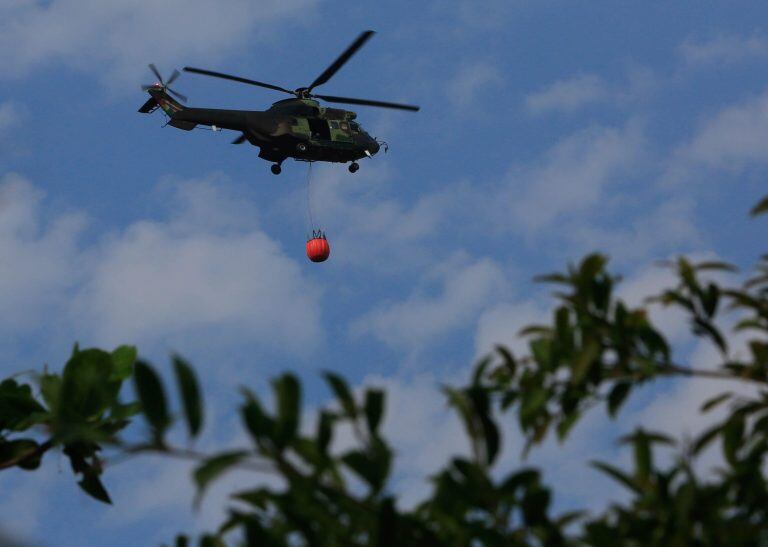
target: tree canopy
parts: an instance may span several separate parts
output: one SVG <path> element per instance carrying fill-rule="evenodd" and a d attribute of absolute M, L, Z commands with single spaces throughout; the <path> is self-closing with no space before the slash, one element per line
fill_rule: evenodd
<path fill-rule="evenodd" d="M 563 272 L 541 276 L 539 280 L 557 287 L 551 321 L 525 328 L 529 352 L 516 356 L 503 345 L 476 364 L 466 385 L 442 387 L 447 401 L 462 421 L 471 450 L 469 457 L 447 454 L 442 469 L 431 477 L 432 493 L 413 508 L 403 508 L 390 485 L 397 461 L 381 427 L 386 417 L 386 391 L 373 387 L 351 388 L 343 377 L 330 371 L 323 374 L 334 400 L 317 414 L 315 432 L 302 427 L 302 387 L 297 375 L 287 372 L 271 380 L 274 404 L 269 409 L 255 392 L 244 388 L 240 396 L 239 419 L 251 442 L 240 449 L 208 454 L 170 444 L 167 433 L 177 426 L 192 440 L 202 432 L 205 420 L 204 395 L 193 367 L 178 355 L 171 359 L 181 408 L 170 409 L 169 389 L 152 365 L 138 358 L 135 347 L 122 346 L 111 352 L 76 347 L 60 373 L 46 370 L 25 380 L 19 374 L 0 382 L 0 469 L 34 471 L 51 450 L 59 450 L 68 458 L 81 490 L 98 501 L 110 504 L 103 451 L 130 454 L 154 453 L 195 460 L 196 505 L 210 485 L 230 469 L 254 471 L 253 484 L 233 492 L 227 520 L 201 538 L 175 537 L 175 545 L 374 545 L 751 545 L 768 542 L 768 491 L 764 467 L 768 449 L 768 254 L 761 257 L 746 280 L 732 284 L 711 279 L 713 272 L 734 275 L 735 267 L 720 261 L 695 262 L 682 257 L 665 264 L 675 272 L 676 284 L 648 298 L 645 305 L 633 308 L 616 296 L 618 277 L 609 271 L 607 257 L 592 253 Z M 565 443 L 572 428 L 589 412 L 603 410 L 614 417 L 639 385 L 672 378 L 697 378 L 755 385 L 754 396 L 742 396 L 726 390 L 704 403 L 699 412 L 727 406 L 727 413 L 694 439 L 676 439 L 642 427 L 620 439 L 633 453 L 633 465 L 627 470 L 599 460 L 590 464 L 619 483 L 630 494 L 596 514 L 580 511 L 557 513 L 552 506 L 552 490 L 538 469 L 527 467 L 500 472 L 501 420 L 515 420 L 526 441 L 526 452 L 553 435 Z M 685 314 L 693 335 L 709 342 L 718 350 L 719 362 L 704 370 L 674 360 L 668 336 L 653 321 L 647 309 L 651 304 L 676 309 Z M 703 450 L 718 444 L 723 457 L 716 472 L 701 473 L 695 465 Z M 147 422 L 149 434 L 139 442 L 129 440 L 125 430 L 136 418 Z M 355 432 L 352 446 L 335 450 L 333 440 L 343 426 Z M 745 351 L 732 350 L 734 333 L 746 335 Z M 751 211 L 756 216 L 768 212 L 767 197 Z M 658 458 L 660 450 L 672 450 L 675 458 Z M 264 472 L 280 479 L 266 482 L 259 478 Z"/>

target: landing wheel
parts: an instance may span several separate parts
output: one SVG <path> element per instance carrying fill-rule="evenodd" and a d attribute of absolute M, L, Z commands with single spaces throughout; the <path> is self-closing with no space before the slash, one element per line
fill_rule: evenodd
<path fill-rule="evenodd" d="M 296 145 L 296 149 L 300 152 L 306 152 L 307 148 L 307 147 L 305 143 L 299 143 Z"/>
<path fill-rule="evenodd" d="M 352 173 L 353 173 L 357 172 L 359 168 L 359 164 L 355 162 L 353 162 L 348 168 L 348 170 Z"/>
<path fill-rule="evenodd" d="M 281 166 L 278 164 L 275 164 L 271 165 L 271 172 L 275 175 L 279 175 L 281 172 Z"/>

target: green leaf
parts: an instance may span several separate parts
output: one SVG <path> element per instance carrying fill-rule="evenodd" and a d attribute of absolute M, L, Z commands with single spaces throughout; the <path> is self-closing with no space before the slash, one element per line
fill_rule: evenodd
<path fill-rule="evenodd" d="M 201 538 L 200 543 L 200 547 L 227 547 L 223 539 L 217 536 L 209 534 L 206 534 Z"/>
<path fill-rule="evenodd" d="M 36 423 L 38 417 L 45 413 L 45 408 L 40 405 L 33 396 L 31 387 L 25 384 L 21 385 L 12 379 L 6 379 L 0 385 L 0 433 L 4 429 L 21 431 Z"/>
<path fill-rule="evenodd" d="M 344 379 L 335 373 L 329 371 L 324 373 L 324 377 L 329 384 L 335 394 L 347 416 L 353 419 L 357 416 L 357 409 L 350 390 Z"/>
<path fill-rule="evenodd" d="M 629 489 L 636 493 L 641 493 L 641 490 L 636 483 L 634 479 L 619 469 L 603 462 L 593 461 L 589 463 L 597 469 L 610 476 L 615 480 L 619 482 Z"/>
<path fill-rule="evenodd" d="M 748 329 L 759 330 L 761 331 L 765 329 L 762 322 L 756 319 L 751 318 L 747 318 L 740 321 L 733 327 L 735 331 L 747 330 Z"/>
<path fill-rule="evenodd" d="M 480 360 L 475 366 L 473 374 L 472 383 L 475 384 L 479 384 L 481 383 L 486 370 L 493 360 L 491 355 L 487 355 Z"/>
<path fill-rule="evenodd" d="M 529 347 L 532 355 L 538 366 L 546 369 L 550 368 L 552 352 L 552 341 L 546 338 L 537 338 L 529 341 Z"/>
<path fill-rule="evenodd" d="M 513 473 L 500 485 L 499 489 L 509 495 L 513 495 L 518 488 L 532 486 L 530 485 L 538 484 L 540 477 L 540 471 L 532 468 L 524 468 Z"/>
<path fill-rule="evenodd" d="M 62 377 L 58 400 L 57 413 L 61 419 L 67 422 L 78 422 L 92 420 L 98 417 L 117 401 L 117 395 L 121 386 L 121 382 L 112 379 L 114 365 L 110 353 L 95 349 L 75 351 L 65 366 Z"/>
<path fill-rule="evenodd" d="M 248 431 L 259 446 L 266 447 L 264 443 L 268 440 L 272 443 L 275 433 L 275 425 L 272 419 L 263 409 L 255 395 L 245 389 L 246 402 L 241 408 L 242 417 Z"/>
<path fill-rule="evenodd" d="M 723 354 L 727 354 L 727 342 L 718 329 L 710 322 L 699 317 L 693 317 L 694 331 L 697 334 L 705 334 L 715 343 Z"/>
<path fill-rule="evenodd" d="M 558 273 L 551 273 L 553 274 L 538 275 L 533 278 L 535 282 L 546 283 L 560 284 L 569 285 L 571 282 L 571 278 L 565 275 Z"/>
<path fill-rule="evenodd" d="M 133 365 L 137 358 L 137 350 L 135 346 L 122 345 L 112 351 L 112 355 L 113 369 L 111 377 L 112 380 L 118 380 L 122 381 L 130 377 L 133 371 Z"/>
<path fill-rule="evenodd" d="M 89 468 L 83 472 L 83 479 L 77 483 L 82 489 L 92 497 L 104 503 L 113 504 L 106 490 L 100 480 L 98 475 L 94 470 Z"/>
<path fill-rule="evenodd" d="M 707 261 L 696 264 L 695 268 L 699 271 L 718 271 L 737 272 L 738 268 L 731 264 L 725 262 L 719 261 Z"/>
<path fill-rule="evenodd" d="M 500 434 L 496 425 L 490 414 L 490 403 L 488 393 L 486 389 L 479 387 L 472 387 L 465 391 L 472 404 L 472 412 L 473 418 L 479 421 L 484 442 L 484 465 L 492 465 L 498 453 L 500 445 Z"/>
<path fill-rule="evenodd" d="M 569 432 L 572 428 L 577 422 L 580 417 L 580 413 L 576 411 L 573 411 L 558 423 L 557 429 L 557 433 L 559 441 L 563 441 L 566 437 Z"/>
<path fill-rule="evenodd" d="M 723 452 L 727 460 L 731 465 L 735 465 L 738 460 L 737 456 L 739 448 L 742 446 L 745 424 L 743 418 L 731 418 L 726 424 L 723 429 Z"/>
<path fill-rule="evenodd" d="M 572 347 L 573 333 L 570 322 L 570 310 L 565 306 L 560 306 L 555 313 L 555 329 L 556 337 L 563 348 L 569 349 Z"/>
<path fill-rule="evenodd" d="M 279 447 L 283 447 L 295 438 L 299 426 L 300 404 L 301 391 L 299 382 L 295 376 L 291 374 L 284 374 L 273 382 L 273 388 L 275 392 L 277 405 L 275 440 Z"/>
<path fill-rule="evenodd" d="M 530 421 L 539 411 L 545 407 L 549 396 L 549 391 L 543 387 L 535 387 L 528 391 L 525 391 L 522 395 L 522 401 L 520 411 L 520 418 L 522 422 Z"/>
<path fill-rule="evenodd" d="M 547 336 L 551 335 L 552 331 L 550 327 L 543 325 L 528 325 L 520 330 L 517 335 L 523 337 L 530 336 Z"/>
<path fill-rule="evenodd" d="M 580 353 L 579 353 L 573 366 L 570 382 L 573 384 L 577 384 L 581 383 L 592 368 L 601 352 L 601 348 L 599 343 L 593 339 L 589 339 Z"/>
<path fill-rule="evenodd" d="M 752 208 L 750 212 L 751 216 L 757 216 L 764 213 L 768 212 L 768 196 L 764 197 L 759 203 Z"/>
<path fill-rule="evenodd" d="M 37 468 L 40 463 L 40 455 L 34 456 L 39 447 L 38 443 L 32 439 L 16 439 L 9 441 L 0 440 L 0 467 L 5 467 L 15 465 L 29 470 Z"/>
<path fill-rule="evenodd" d="M 512 377 L 514 377 L 516 372 L 517 366 L 517 362 L 514 356 L 510 350 L 504 346 L 498 344 L 495 349 L 502 357 L 504 366 L 506 367 Z"/>
<path fill-rule="evenodd" d="M 694 455 L 698 455 L 703 450 L 720 434 L 723 428 L 723 424 L 718 424 L 712 427 L 711 427 L 699 436 L 696 440 L 693 445 L 692 451 Z"/>
<path fill-rule="evenodd" d="M 698 281 L 697 281 L 694 268 L 687 259 L 681 256 L 678 260 L 678 273 L 681 279 L 687 288 L 693 292 L 698 292 L 699 288 Z"/>
<path fill-rule="evenodd" d="M 711 283 L 707 286 L 707 290 L 701 294 L 700 299 L 705 312 L 710 319 L 715 315 L 720 299 L 720 289 L 716 284 Z"/>
<path fill-rule="evenodd" d="M 607 404 L 609 416 L 615 417 L 618 411 L 626 399 L 630 392 L 632 387 L 632 382 L 619 382 L 613 386 L 608 396 L 608 402 Z"/>
<path fill-rule="evenodd" d="M 637 470 L 637 476 L 643 481 L 648 479 L 652 469 L 652 456 L 651 445 L 646 435 L 639 431 L 635 436 L 634 441 L 634 448 L 635 462 Z"/>
<path fill-rule="evenodd" d="M 383 486 L 389 473 L 391 460 L 391 453 L 387 446 L 381 441 L 374 441 L 371 445 L 369 450 L 365 451 L 361 450 L 355 450 L 348 452 L 342 456 L 341 461 L 345 464 L 368 484 L 374 493 L 379 492 Z"/>
<path fill-rule="evenodd" d="M 109 417 L 114 420 L 125 420 L 138 414 L 142 411 L 142 406 L 138 401 L 126 404 L 117 404 L 113 406 L 110 412 Z"/>
<path fill-rule="evenodd" d="M 364 410 L 369 431 L 373 434 L 377 434 L 378 429 L 384 410 L 384 404 L 385 396 L 383 391 L 378 389 L 367 389 L 365 395 Z"/>
<path fill-rule="evenodd" d="M 142 406 L 144 415 L 149 424 L 154 430 L 157 441 L 161 441 L 162 436 L 164 432 L 170 425 L 171 421 L 168 410 L 165 393 L 160 378 L 149 364 L 138 360 L 135 364 L 134 381 L 139 400 Z"/>
<path fill-rule="evenodd" d="M 184 411 L 188 430 L 191 437 L 196 437 L 202 428 L 203 418 L 203 408 L 200 388 L 194 371 L 190 365 L 179 356 L 173 356 L 172 360 Z"/>
<path fill-rule="evenodd" d="M 707 412 L 714 408 L 723 402 L 729 399 L 733 394 L 732 392 L 725 392 L 710 399 L 704 402 L 701 408 L 701 412 Z"/>
<path fill-rule="evenodd" d="M 592 279 L 604 270 L 608 260 L 606 256 L 598 253 L 593 253 L 584 258 L 579 268 L 582 279 Z"/>
<path fill-rule="evenodd" d="M 44 374 L 39 377 L 40 391 L 43 399 L 50 409 L 55 412 L 58 406 L 62 380 L 60 376 L 51 374 Z"/>
<path fill-rule="evenodd" d="M 228 452 L 222 453 L 207 459 L 195 469 L 193 476 L 197 489 L 194 505 L 198 507 L 205 491 L 210 484 L 224 473 L 237 465 L 250 454 L 246 451 L 242 450 Z"/>
<path fill-rule="evenodd" d="M 464 423 L 467 433 L 474 442 L 477 438 L 478 434 L 473 419 L 472 412 L 469 401 L 464 391 L 445 386 L 442 391 L 447 395 L 450 405 L 454 407 L 458 412 Z"/>
<path fill-rule="evenodd" d="M 321 411 L 319 421 L 318 419 L 317 438 L 317 444 L 322 454 L 327 454 L 328 447 L 332 438 L 333 429 L 332 427 L 335 419 L 334 415 L 326 411 Z"/>

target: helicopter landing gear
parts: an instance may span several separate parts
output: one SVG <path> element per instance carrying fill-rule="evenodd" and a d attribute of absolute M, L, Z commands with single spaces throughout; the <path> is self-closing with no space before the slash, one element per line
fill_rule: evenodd
<path fill-rule="evenodd" d="M 302 153 L 307 151 L 307 146 L 306 144 L 302 142 L 303 143 L 298 143 L 296 146 L 297 151 L 302 152 Z"/>
<path fill-rule="evenodd" d="M 354 173 L 358 171 L 359 168 L 359 164 L 355 162 L 353 162 L 349 165 L 348 169 L 350 173 Z"/>
<path fill-rule="evenodd" d="M 279 175 L 281 172 L 281 165 L 278 163 L 276 163 L 270 166 L 271 172 L 275 175 Z"/>

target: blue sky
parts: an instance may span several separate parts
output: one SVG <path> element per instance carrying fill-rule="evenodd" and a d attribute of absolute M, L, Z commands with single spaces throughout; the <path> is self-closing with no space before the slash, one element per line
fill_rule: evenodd
<path fill-rule="evenodd" d="M 236 387 L 244 384 L 266 394 L 269 376 L 289 367 L 304 378 L 310 408 L 328 400 L 317 371 L 335 369 L 356 383 L 387 386 L 391 397 L 386 430 L 398 448 L 396 485 L 411 503 L 429 490 L 422 478 L 441 464 L 446 454 L 467 450 L 459 426 L 447 413 L 438 385 L 464 380 L 473 361 L 499 342 L 523 349 L 515 334 L 524 324 L 548 318 L 551 300 L 531 279 L 599 248 L 612 256 L 613 267 L 626 276 L 621 295 L 634 304 L 670 280 L 653 262 L 681 253 L 722 258 L 746 268 L 764 249 L 766 223 L 747 219 L 747 211 L 767 190 L 763 175 L 768 156 L 768 33 L 761 24 L 768 12 L 762 3 L 498 1 L 347 3 L 306 0 L 157 2 L 118 0 L 97 6 L 79 0 L 23 1 L 0 4 L 0 310 L 0 374 L 63 363 L 75 339 L 85 346 L 133 343 L 167 374 L 168 354 L 177 350 L 195 364 L 205 381 L 210 415 L 203 448 L 247 443 L 235 424 Z M 305 258 L 307 165 L 288 161 L 276 178 L 253 146 L 230 146 L 234 133 L 161 129 L 162 118 L 135 112 L 146 99 L 138 85 L 153 82 L 146 63 L 155 62 L 164 74 L 184 65 L 200 66 L 289 87 L 307 85 L 362 29 L 376 29 L 377 35 L 322 89 L 323 93 L 421 104 L 419 114 L 358 107 L 358 119 L 371 134 L 386 139 L 392 147 L 350 174 L 343 165 L 314 165 L 311 192 L 315 218 L 328 235 L 333 255 L 321 266 Z M 228 485 L 215 489 L 199 514 L 192 511 L 188 469 L 159 460 L 136 460 L 108 470 L 106 480 L 116 504 L 109 509 L 80 494 L 63 458 L 52 454 L 38 474 L 0 474 L 0 529 L 38 545 L 135 545 L 170 540 L 177 531 L 213 527 L 220 516 Z M 613 440 L 639 422 L 680 433 L 697 431 L 696 403 L 719 386 L 691 383 L 654 386 L 635 398 L 617 425 L 596 414 L 577 427 L 572 442 L 535 450 L 527 462 L 545 467 L 549 483 L 559 484 L 558 507 L 601 507 L 617 491 L 584 464 L 593 457 L 623 458 Z M 175 85 L 195 106 L 262 109 L 282 97 L 267 90 L 184 74 Z M 675 314 L 655 312 L 692 363 L 705 367 L 714 357 L 711 348 L 692 343 Z M 520 441 L 509 427 L 507 466 L 515 465 Z"/>

